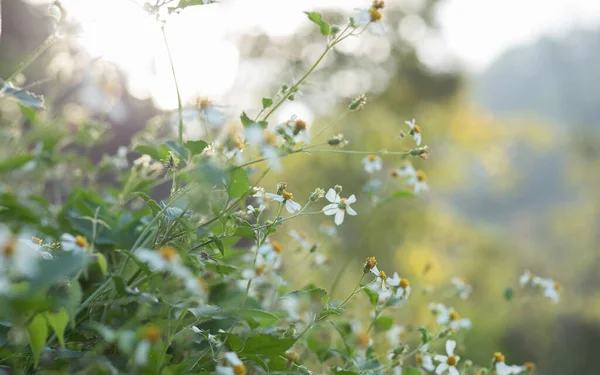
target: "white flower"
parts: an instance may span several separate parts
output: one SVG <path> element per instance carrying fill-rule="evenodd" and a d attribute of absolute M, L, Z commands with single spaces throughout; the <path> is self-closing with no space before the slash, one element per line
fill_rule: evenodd
<path fill-rule="evenodd" d="M 405 124 L 409 126 L 410 128 L 410 135 L 412 135 L 414 140 L 415 140 L 417 146 L 420 146 L 421 142 L 421 132 L 420 127 L 416 124 L 416 120 L 412 118 L 412 121 L 405 121 Z"/>
<path fill-rule="evenodd" d="M 258 248 L 258 253 L 264 256 L 266 261 L 273 262 L 277 260 L 280 256 L 283 251 L 281 244 L 277 241 L 273 240 L 270 240 Z"/>
<path fill-rule="evenodd" d="M 427 177 L 423 171 L 417 171 L 415 175 L 407 180 L 408 185 L 413 185 L 413 190 L 415 194 L 418 194 L 422 191 L 426 191 L 429 189 L 428 185 L 426 181 Z"/>
<path fill-rule="evenodd" d="M 38 272 L 38 261 L 41 256 L 34 246 L 30 246 L 27 242 L 19 240 L 6 226 L 0 224 L 0 280 L 5 276 L 12 274 L 18 276 L 25 276 L 32 277 Z M 7 278 L 4 282 L 0 281 L 1 284 L 10 284 Z"/>
<path fill-rule="evenodd" d="M 221 110 L 214 104 L 210 101 L 206 99 L 197 99 L 197 105 L 199 109 L 201 120 L 208 124 L 213 128 L 219 128 L 225 123 L 226 117 L 225 113 Z"/>
<path fill-rule="evenodd" d="M 279 152 L 277 148 L 279 140 L 277 135 L 266 129 L 264 129 L 258 124 L 249 125 L 245 130 L 245 134 L 249 144 L 251 144 L 259 149 L 263 157 L 268 161 L 270 168 L 277 172 L 281 170 L 281 164 L 279 156 Z"/>
<path fill-rule="evenodd" d="M 544 279 L 540 277 L 535 275 L 528 270 L 525 270 L 523 274 L 519 279 L 519 283 L 521 287 L 526 287 L 524 286 L 530 285 L 538 287 L 544 287 L 545 285 Z"/>
<path fill-rule="evenodd" d="M 304 234 L 293 229 L 288 232 L 288 233 L 293 239 L 299 243 L 304 250 L 311 250 L 314 246 L 309 242 Z"/>
<path fill-rule="evenodd" d="M 456 346 L 456 342 L 452 340 L 448 340 L 446 343 L 446 350 L 447 356 L 441 355 L 437 355 L 433 358 L 437 361 L 440 362 L 435 371 L 438 375 L 447 372 L 451 375 L 459 375 L 459 372 L 455 365 L 461 360 L 459 356 L 454 355 L 454 351 Z"/>
<path fill-rule="evenodd" d="M 161 340 L 161 330 L 156 326 L 148 326 L 143 331 L 141 339 L 136 346 L 135 351 L 133 356 L 136 364 L 141 367 L 145 367 L 148 363 L 149 356 L 152 344 L 157 342 Z"/>
<path fill-rule="evenodd" d="M 68 233 L 64 233 L 60 239 L 62 248 L 64 251 L 68 251 L 81 252 L 86 251 L 89 245 L 87 239 L 82 236 L 74 236 Z"/>
<path fill-rule="evenodd" d="M 419 352 L 416 357 L 417 365 L 429 372 L 430 372 L 434 371 L 435 367 L 434 363 L 433 362 L 433 358 L 431 354 L 429 354 L 429 347 L 428 343 L 423 345 L 419 347 Z"/>
<path fill-rule="evenodd" d="M 450 280 L 455 287 L 460 298 L 464 300 L 469 298 L 469 297 L 472 292 L 472 286 L 467 283 L 464 279 L 458 277 L 454 277 Z"/>
<path fill-rule="evenodd" d="M 406 329 L 402 326 L 395 324 L 386 332 L 386 336 L 389 342 L 391 347 L 397 347 L 402 343 L 404 342 L 406 333 Z"/>
<path fill-rule="evenodd" d="M 525 371 L 527 369 L 523 366 L 513 365 L 507 365 L 506 363 L 502 362 L 496 362 L 495 367 L 495 368 L 497 375 L 516 375 L 521 373 Z"/>
<path fill-rule="evenodd" d="M 415 177 L 417 173 L 413 166 L 409 163 L 405 163 L 391 172 L 392 177 L 406 177 L 413 178 Z"/>
<path fill-rule="evenodd" d="M 253 207 L 255 206 L 249 205 L 247 207 L 247 214 L 249 215 L 253 215 L 253 216 L 263 212 L 266 208 L 266 206 L 262 204 L 261 204 L 257 207 Z"/>
<path fill-rule="evenodd" d="M 383 270 L 378 270 L 378 273 L 376 274 L 377 278 L 373 284 L 370 284 L 369 289 L 375 292 L 379 295 L 378 301 L 382 302 L 388 299 L 393 293 L 388 289 L 398 286 L 400 283 L 400 279 L 397 273 L 394 273 L 392 278 L 388 277 Z M 378 268 L 375 266 L 370 272 L 376 273 L 373 271 Z"/>
<path fill-rule="evenodd" d="M 259 252 L 256 256 L 256 260 L 254 263 L 253 268 L 243 270 L 241 275 L 244 280 L 259 278 L 263 278 L 266 272 L 268 272 L 267 265 L 267 260 L 265 256 Z"/>
<path fill-rule="evenodd" d="M 376 171 L 378 171 L 382 169 L 382 160 L 379 156 L 375 155 L 368 155 L 368 156 L 362 159 L 363 167 L 364 165 L 364 170 L 368 173 L 372 173 Z"/>
<path fill-rule="evenodd" d="M 239 358 L 235 352 L 226 352 L 225 356 L 230 366 L 216 366 L 216 373 L 220 375 L 233 375 L 246 374 L 247 371 L 243 363 Z"/>
<path fill-rule="evenodd" d="M 348 198 L 341 198 L 334 190 L 330 188 L 325 197 L 331 203 L 323 208 L 323 212 L 327 215 L 335 215 L 334 221 L 337 226 L 343 224 L 345 212 L 353 216 L 358 214 L 349 206 L 356 201 L 356 197 L 352 195 Z"/>
<path fill-rule="evenodd" d="M 293 213 L 302 209 L 302 206 L 296 202 L 292 201 L 293 196 L 292 193 L 286 192 L 288 191 L 283 191 L 281 195 L 274 194 L 270 193 L 265 193 L 265 197 L 278 202 L 285 203 L 286 208 L 289 213 Z"/>
<path fill-rule="evenodd" d="M 437 311 L 436 317 L 437 323 L 443 325 L 448 325 L 452 330 L 457 331 L 464 329 L 470 329 L 472 325 L 470 320 L 466 318 L 461 318 L 457 311 L 452 308 L 448 308 L 442 304 L 436 304 L 434 310 L 433 308 L 435 314 Z"/>
<path fill-rule="evenodd" d="M 329 256 L 320 252 L 316 251 L 318 252 L 315 252 L 314 263 L 317 266 L 326 266 L 330 264 L 331 260 Z"/>
<path fill-rule="evenodd" d="M 560 284 L 556 281 L 552 279 L 541 279 L 540 284 L 543 287 L 544 291 L 544 296 L 545 296 L 551 299 L 554 304 L 558 303 L 560 299 L 560 296 L 559 292 L 561 288 Z"/>
<path fill-rule="evenodd" d="M 308 130 L 308 126 L 305 121 L 300 119 L 294 114 L 289 120 L 281 124 L 277 125 L 275 129 L 279 132 L 284 134 L 291 139 L 296 143 L 302 142 L 309 145 L 311 139 Z"/>

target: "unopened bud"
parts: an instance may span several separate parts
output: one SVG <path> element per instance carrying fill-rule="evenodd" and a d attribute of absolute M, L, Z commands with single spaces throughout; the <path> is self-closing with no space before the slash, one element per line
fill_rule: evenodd
<path fill-rule="evenodd" d="M 314 202 L 323 197 L 324 197 L 325 193 L 324 189 L 318 188 L 316 188 L 314 192 L 310 195 L 309 200 L 312 202 Z"/>
<path fill-rule="evenodd" d="M 342 191 L 342 186 L 340 185 L 335 185 L 334 188 L 335 192 L 339 195 Z"/>
<path fill-rule="evenodd" d="M 344 135 L 340 133 L 331 137 L 327 141 L 330 146 L 338 147 L 342 148 L 348 144 L 348 141 L 344 139 Z"/>
<path fill-rule="evenodd" d="M 276 194 L 278 195 L 282 195 L 287 186 L 287 183 L 283 182 L 281 182 L 277 184 L 277 189 Z"/>
<path fill-rule="evenodd" d="M 361 94 L 352 100 L 352 101 L 349 105 L 349 110 L 354 111 L 362 110 L 367 102 L 367 99 L 365 95 Z"/>

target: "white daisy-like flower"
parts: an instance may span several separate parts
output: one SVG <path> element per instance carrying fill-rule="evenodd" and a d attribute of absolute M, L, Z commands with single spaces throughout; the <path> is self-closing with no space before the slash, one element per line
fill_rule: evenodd
<path fill-rule="evenodd" d="M 68 233 L 64 233 L 60 238 L 62 249 L 69 252 L 83 252 L 88 250 L 89 244 L 87 240 L 84 236 L 79 236 L 81 235 L 74 236 Z"/>
<path fill-rule="evenodd" d="M 497 351 L 494 355 L 494 365 L 497 375 L 515 375 L 519 374 L 523 372 L 527 369 L 525 366 L 512 365 L 508 365 L 505 363 L 505 359 L 503 354 Z"/>
<path fill-rule="evenodd" d="M 200 114 L 201 120 L 208 124 L 212 128 L 219 128 L 224 125 L 226 119 L 226 115 L 222 109 L 222 107 L 214 104 L 213 102 L 207 99 L 200 99 L 196 101 Z"/>
<path fill-rule="evenodd" d="M 472 325 L 470 319 L 465 318 L 461 318 L 458 312 L 452 308 L 448 308 L 442 304 L 437 304 L 437 312 L 436 319 L 438 324 L 442 325 L 446 325 L 454 331 L 458 331 L 462 329 L 470 329 Z"/>
<path fill-rule="evenodd" d="M 405 341 L 406 331 L 406 329 L 402 326 L 396 324 L 392 324 L 394 325 L 386 332 L 386 336 L 391 347 L 395 348 L 396 347 L 397 347 Z"/>
<path fill-rule="evenodd" d="M 152 345 L 153 344 L 161 340 L 161 330 L 156 326 L 150 326 L 146 327 L 142 333 L 142 339 L 138 343 L 136 347 L 135 351 L 133 355 L 134 360 L 137 366 L 144 367 L 148 365 L 149 356 Z"/>
<path fill-rule="evenodd" d="M 457 277 L 453 277 L 451 280 L 452 284 L 454 285 L 459 296 L 462 300 L 468 299 L 472 292 L 472 286 L 467 283 L 463 278 Z"/>
<path fill-rule="evenodd" d="M 269 240 L 258 248 L 258 253 L 265 257 L 265 260 L 269 262 L 273 262 L 280 258 L 283 251 L 283 248 L 279 242 L 274 240 Z"/>
<path fill-rule="evenodd" d="M 453 353 L 456 347 L 456 342 L 453 340 L 446 340 L 446 356 L 442 355 L 437 355 L 433 358 L 438 362 L 440 362 L 435 370 L 436 374 L 440 375 L 447 372 L 451 375 L 459 375 L 459 372 L 456 366 L 460 359 L 461 358 Z"/>
<path fill-rule="evenodd" d="M 259 278 L 263 278 L 268 271 L 268 261 L 265 256 L 259 252 L 256 256 L 256 260 L 254 263 L 253 268 L 250 268 L 243 270 L 241 275 L 244 280 Z"/>
<path fill-rule="evenodd" d="M 369 155 L 361 160 L 364 167 L 364 170 L 368 173 L 373 173 L 373 172 L 381 170 L 383 166 L 382 158 L 376 155 Z"/>
<path fill-rule="evenodd" d="M 229 366 L 219 366 L 221 365 L 216 366 L 216 373 L 220 375 L 242 375 L 247 373 L 247 370 L 243 363 L 239 358 L 235 352 L 226 352 L 225 356 Z"/>
<path fill-rule="evenodd" d="M 416 361 L 418 366 L 427 371 L 430 372 L 434 371 L 435 367 L 432 356 L 429 352 L 429 344 L 425 344 L 420 346 L 417 354 L 416 355 Z"/>
<path fill-rule="evenodd" d="M 393 293 L 390 289 L 395 287 L 400 284 L 400 279 L 397 273 L 394 273 L 393 277 L 388 277 L 383 270 L 379 270 L 376 279 L 374 283 L 369 285 L 369 289 L 379 295 L 378 301 L 381 302 L 385 301 L 391 297 Z"/>
<path fill-rule="evenodd" d="M 302 249 L 306 250 L 310 250 L 313 248 L 313 244 L 309 242 L 304 234 L 295 230 L 296 229 L 292 229 L 288 231 L 289 236 L 291 237 L 301 245 Z"/>
<path fill-rule="evenodd" d="M 262 204 L 261 204 L 257 207 L 253 207 L 255 206 L 249 205 L 247 207 L 247 214 L 250 215 L 256 216 L 261 213 L 266 209 L 266 206 Z"/>
<path fill-rule="evenodd" d="M 524 286 L 530 285 L 538 287 L 540 286 L 544 287 L 544 279 L 540 277 L 535 275 L 528 270 L 525 270 L 523 274 L 519 279 L 519 283 L 521 287 L 526 287 Z"/>
<path fill-rule="evenodd" d="M 422 191 L 427 191 L 429 188 L 427 182 L 427 177 L 423 171 L 417 171 L 415 175 L 407 180 L 408 184 L 413 186 L 413 190 L 415 194 L 419 194 Z"/>
<path fill-rule="evenodd" d="M 420 127 L 416 124 L 416 120 L 412 118 L 412 121 L 405 121 L 405 124 L 409 126 L 410 128 L 410 134 L 413 138 L 415 141 L 417 146 L 420 146 L 421 142 L 421 132 Z"/>
<path fill-rule="evenodd" d="M 560 293 L 561 285 L 556 281 L 552 279 L 548 278 L 549 279 L 541 279 L 540 284 L 544 290 L 544 296 L 549 297 L 554 304 L 558 303 L 560 299 Z"/>
<path fill-rule="evenodd" d="M 349 206 L 356 201 L 356 197 L 353 195 L 347 198 L 342 198 L 334 191 L 336 190 L 330 188 L 325 196 L 326 199 L 331 203 L 323 208 L 323 212 L 327 215 L 335 215 L 334 221 L 337 226 L 343 224 L 345 213 L 354 216 L 358 214 Z"/>
<path fill-rule="evenodd" d="M 19 240 L 15 234 L 13 234 L 7 226 L 0 225 L 0 275 L 0 279 L 5 279 L 1 276 L 6 276 L 11 275 L 32 277 L 36 274 L 39 268 L 38 261 L 41 256 L 34 246 L 30 246 L 27 242 Z M 0 284 L 5 284 L 6 287 L 11 284 L 8 277 Z M 1 287 L 0 289 L 5 289 Z"/>
<path fill-rule="evenodd" d="M 331 259 L 328 255 L 321 252 L 316 251 L 314 254 L 315 254 L 314 259 L 314 264 L 317 266 L 327 266 L 331 263 Z"/>
<path fill-rule="evenodd" d="M 293 213 L 301 210 L 302 206 L 296 202 L 292 200 L 293 198 L 293 194 L 284 190 L 281 195 L 270 193 L 265 193 L 265 197 L 277 202 L 284 203 L 286 208 L 289 213 Z"/>
<path fill-rule="evenodd" d="M 308 126 L 305 121 L 299 118 L 294 113 L 289 120 L 283 123 L 276 126 L 275 130 L 284 134 L 290 138 L 296 143 L 302 142 L 308 145 L 311 141 L 309 133 Z"/>
<path fill-rule="evenodd" d="M 409 163 L 404 163 L 399 167 L 393 170 L 392 169 L 391 176 L 394 177 L 404 177 L 413 178 L 415 177 L 417 173 L 414 167 Z"/>
<path fill-rule="evenodd" d="M 395 296 L 396 298 L 400 298 L 405 300 L 408 299 L 411 291 L 411 287 L 409 282 L 407 279 L 403 278 L 399 278 L 398 287 L 396 291 Z"/>

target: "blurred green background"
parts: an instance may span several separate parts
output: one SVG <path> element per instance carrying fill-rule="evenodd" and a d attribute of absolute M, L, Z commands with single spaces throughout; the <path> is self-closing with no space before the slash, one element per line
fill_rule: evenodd
<path fill-rule="evenodd" d="M 280 121 L 295 112 L 309 120 L 314 134 L 337 119 L 354 96 L 366 91 L 369 102 L 363 111 L 348 115 L 321 137 L 341 132 L 350 142 L 348 150 L 404 150 L 414 146 L 410 138 L 393 141 L 405 129 L 404 121 L 415 117 L 432 152 L 428 160 L 413 159 L 414 166 L 427 172 L 430 189 L 419 198 L 404 198 L 374 206 L 363 189 L 369 177 L 362 168 L 360 155 L 302 154 L 285 159 L 283 173 L 272 177 L 263 184 L 272 191 L 278 181 L 284 181 L 301 202 L 317 187 L 344 186 L 344 195 L 356 194 L 358 216 L 348 218 L 339 229 L 339 240 L 329 241 L 318 228 L 327 220 L 318 214 L 289 223 L 286 228 L 304 231 L 314 241 L 324 240 L 321 249 L 331 256 L 331 271 L 315 269 L 304 275 L 294 271 L 294 254 L 285 265 L 291 278 L 301 286 L 308 280 L 329 288 L 337 271 L 344 269 L 336 298 L 341 298 L 358 281 L 365 256 L 375 256 L 388 275 L 396 271 L 413 282 L 414 294 L 411 303 L 394 313 L 398 323 L 409 325 L 432 324 L 434 322 L 427 308 L 429 301 L 443 302 L 458 309 L 462 316 L 472 318 L 473 329 L 464 334 L 464 346 L 469 358 L 483 365 L 498 350 L 505 354 L 508 363 L 536 362 L 539 374 L 600 374 L 600 363 L 594 357 L 600 346 L 600 27 L 562 33 L 507 50 L 477 74 L 463 70 L 451 54 L 441 51 L 434 65 L 418 48 L 439 33 L 435 12 L 444 1 L 387 2 L 381 36 L 367 31 L 359 40 L 349 40 L 325 60 L 303 89 L 303 95 L 282 108 Z M 176 63 L 185 66 L 177 75 L 198 91 L 183 99 L 193 101 L 193 94 L 217 97 L 235 118 L 242 110 L 258 108 L 261 96 L 268 96 L 282 84 L 300 76 L 321 50 L 322 38 L 298 9 L 313 10 L 311 3 L 293 2 L 289 7 L 263 1 L 249 2 L 227 1 L 171 16 L 169 26 L 202 16 L 203 8 L 222 7 L 215 15 L 234 18 L 250 7 L 267 19 L 286 24 L 301 15 L 300 29 L 275 35 L 268 30 L 241 23 L 238 30 L 229 25 L 212 34 L 192 30 L 174 37 L 184 44 L 175 46 Z M 36 82 L 31 90 L 47 97 L 46 116 L 60 119 L 56 132 L 67 132 L 92 118 L 110 129 L 104 145 L 89 149 L 91 157 L 96 160 L 128 141 L 151 120 L 168 137 L 170 123 L 166 115 L 175 95 L 169 73 L 161 71 L 160 57 L 139 67 L 150 71 L 146 83 L 156 87 L 143 93 L 128 79 L 131 69 L 104 55 L 92 53 L 88 42 L 77 38 L 83 28 L 98 30 L 103 24 L 88 24 L 70 12 L 66 1 L 60 39 L 18 78 L 24 86 Z M 6 78 L 55 29 L 45 1 L 1 0 L 0 77 Z M 524 269 L 557 279 L 562 285 L 560 305 L 552 305 L 548 299 L 520 299 L 517 279 Z M 224 71 L 210 71 L 225 57 L 212 49 L 221 38 L 236 48 L 234 77 L 221 77 Z M 462 276 L 474 286 L 472 298 L 462 301 L 447 294 L 451 277 Z M 384 156 L 384 170 L 376 175 L 390 191 L 404 188 L 388 176 L 390 170 L 401 165 L 402 159 Z M 194 69 L 207 69 L 226 88 L 203 91 L 201 79 L 185 75 Z M 0 125 L 9 130 L 14 103 L 0 101 L 3 123 Z M 343 22 L 338 2 L 322 11 L 327 20 Z M 164 44 L 155 38 L 145 44 L 164 60 Z M 106 3 L 116 16 L 136 2 Z M 137 30 L 137 17 L 129 25 L 115 18 L 115 30 Z M 202 132 L 187 123 L 188 137 L 200 137 Z M 516 288 L 513 301 L 505 301 L 505 288 Z M 357 316 L 366 317 L 360 298 L 355 304 Z M 277 239 L 290 242 L 282 229 Z M 347 13 L 352 11 L 352 5 L 340 8 Z M 158 74 L 167 74 L 166 84 Z"/>

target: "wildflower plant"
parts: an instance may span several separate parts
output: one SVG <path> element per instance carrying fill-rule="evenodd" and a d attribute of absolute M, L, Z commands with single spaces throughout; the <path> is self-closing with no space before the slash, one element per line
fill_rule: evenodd
<path fill-rule="evenodd" d="M 307 12 L 308 19 L 316 24 L 325 41 L 323 53 L 301 78 L 280 88 L 271 98 L 263 98 L 258 109 L 241 113 L 239 119 L 244 128 L 232 133 L 218 133 L 231 111 L 205 98 L 194 105 L 212 138 L 187 140 L 184 136 L 183 106 L 179 100 L 177 136 L 158 144 L 140 142 L 104 158 L 97 166 L 64 156 L 63 143 L 41 138 L 41 150 L 24 143 L 28 151 L 0 161 L 0 220 L 0 371 L 71 373 L 75 368 L 86 373 L 198 374 L 340 373 L 345 374 L 419 374 L 425 371 L 453 375 L 487 367 L 471 365 L 458 342 L 458 331 L 472 329 L 470 320 L 438 301 L 430 306 L 435 324 L 426 316 L 420 329 L 405 327 L 393 312 L 406 307 L 419 286 L 401 273 L 378 264 L 371 253 L 361 268 L 345 270 L 360 280 L 342 300 L 305 279 L 300 286 L 289 281 L 290 274 L 299 275 L 306 269 L 327 270 L 332 258 L 318 240 L 295 229 L 288 222 L 304 216 L 320 217 L 324 222 L 314 226 L 328 242 L 335 243 L 339 228 L 371 209 L 362 198 L 366 194 L 384 201 L 428 191 L 425 174 L 411 166 L 413 158 L 427 159 L 430 148 L 421 145 L 428 137 L 414 121 L 408 121 L 410 148 L 404 151 L 350 150 L 344 136 L 327 127 L 315 136 L 306 121 L 294 115 L 282 124 L 270 123 L 272 115 L 287 101 L 300 94 L 301 87 L 323 58 L 339 43 L 383 22 L 385 2 L 376 0 L 342 25 L 331 25 L 318 12 Z M 311 195 L 293 194 L 297 187 L 283 182 L 273 186 L 260 186 L 270 169 L 285 172 L 283 160 L 300 153 L 348 154 L 370 175 L 389 175 L 390 194 L 381 189 L 347 194 L 339 185 L 328 188 L 313 185 Z M 50 125 L 37 111 L 51 105 L 35 94 L 14 87 L 10 78 L 0 86 L 0 98 L 18 102 L 21 114 L 35 129 Z M 66 178 L 49 181 L 61 194 L 52 202 L 40 195 L 14 187 L 4 175 L 18 172 L 41 175 L 59 169 Z M 559 283 L 525 273 L 519 282 L 558 303 Z M 489 369 L 502 375 L 533 372 L 533 365 L 507 365 L 501 353 L 496 353 Z M 461 278 L 452 279 L 453 297 L 466 301 L 475 290 Z M 117 182 L 114 187 L 97 188 L 101 173 L 111 173 Z M 151 190 L 161 185 L 170 185 L 169 196 L 156 202 Z M 347 112 L 360 111 L 368 102 L 362 94 L 351 101 Z M 287 273 L 284 266 L 289 253 L 299 254 L 309 261 L 295 263 Z M 181 1 L 167 12 L 179 12 L 204 2 Z M 366 300 L 360 307 L 362 319 L 348 309 L 351 301 Z M 160 7 L 171 2 L 158 3 L 147 10 L 160 15 Z M 139 156 L 129 163 L 127 156 L 133 152 Z M 65 132 L 65 142 L 78 143 Z M 393 186 L 402 179 L 400 190 Z M 316 139 L 325 133 L 326 141 Z"/>

